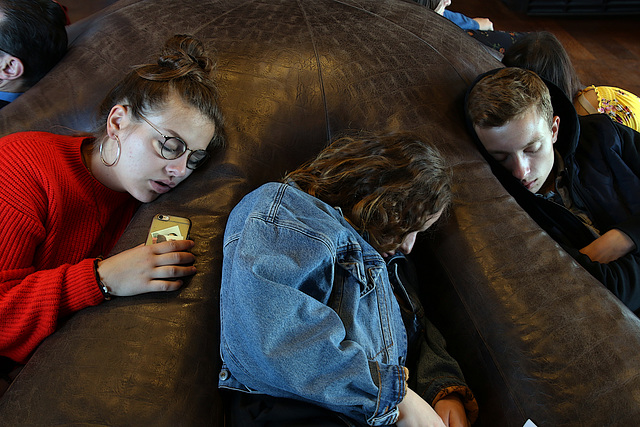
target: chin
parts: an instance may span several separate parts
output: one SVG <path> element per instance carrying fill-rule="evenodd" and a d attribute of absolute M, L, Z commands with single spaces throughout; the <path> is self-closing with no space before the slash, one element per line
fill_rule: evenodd
<path fill-rule="evenodd" d="M 159 194 L 155 193 L 146 193 L 146 194 L 139 195 L 141 194 L 132 195 L 135 199 L 142 203 L 147 203 L 151 202 L 155 200 L 159 197 Z"/>
<path fill-rule="evenodd" d="M 542 188 L 542 186 L 538 187 L 540 188 L 533 188 L 530 190 L 528 190 L 535 194 L 539 194 L 541 192 Z"/>

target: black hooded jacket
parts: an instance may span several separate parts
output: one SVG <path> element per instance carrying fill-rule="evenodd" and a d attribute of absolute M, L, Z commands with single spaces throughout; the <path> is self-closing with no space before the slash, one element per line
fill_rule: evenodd
<path fill-rule="evenodd" d="M 618 124 L 605 115 L 599 114 L 579 117 L 570 101 L 558 87 L 545 81 L 550 91 L 555 115 L 560 117 L 559 135 L 554 147 L 564 159 L 564 179 L 571 197 L 577 207 L 588 214 L 594 225 L 603 234 L 614 227 L 627 234 L 636 243 L 636 251 L 607 264 L 594 262 L 578 251 L 594 240 L 593 235 L 580 219 L 564 207 L 528 191 L 516 178 L 489 155 L 479 140 L 468 115 L 466 102 L 472 87 L 484 76 L 495 73 L 498 69 L 479 76 L 467 92 L 465 100 L 465 110 L 468 126 L 480 150 L 491 166 L 493 172 L 506 189 L 529 215 L 577 261 L 634 312 L 640 313 L 640 134 L 625 126 Z"/>

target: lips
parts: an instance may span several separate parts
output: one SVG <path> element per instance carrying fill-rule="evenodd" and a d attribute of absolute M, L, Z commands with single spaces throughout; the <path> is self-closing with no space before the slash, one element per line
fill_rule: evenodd
<path fill-rule="evenodd" d="M 175 182 L 171 181 L 165 180 L 160 181 L 150 180 L 150 184 L 154 192 L 155 192 L 159 194 L 163 194 L 171 190 L 176 185 Z"/>
<path fill-rule="evenodd" d="M 523 181 L 523 185 L 529 190 L 533 187 L 536 181 L 537 180 L 532 180 L 534 181 L 524 182 Z"/>

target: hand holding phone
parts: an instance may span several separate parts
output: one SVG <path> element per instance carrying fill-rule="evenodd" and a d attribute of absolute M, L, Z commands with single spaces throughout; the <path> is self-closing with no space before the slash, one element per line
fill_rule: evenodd
<path fill-rule="evenodd" d="M 188 240 L 191 226 L 190 219 L 183 217 L 166 215 L 164 214 L 158 214 L 154 216 L 146 241 L 146 245 L 149 245 L 171 240 Z"/>
<path fill-rule="evenodd" d="M 148 235 L 146 243 L 114 255 L 99 262 L 97 268 L 100 279 L 114 296 L 130 296 L 148 292 L 176 290 L 182 286 L 184 277 L 196 274 L 195 261 L 195 256 L 190 252 L 194 245 L 193 241 L 189 240 L 191 222 L 188 218 L 158 214 L 154 216 Z M 154 245 L 169 240 L 175 240 L 174 245 Z"/>

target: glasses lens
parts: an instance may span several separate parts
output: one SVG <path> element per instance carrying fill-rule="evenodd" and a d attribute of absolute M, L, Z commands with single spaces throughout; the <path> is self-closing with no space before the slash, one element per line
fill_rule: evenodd
<path fill-rule="evenodd" d="M 209 153 L 204 150 L 198 150 L 191 152 L 187 162 L 187 167 L 191 169 L 196 169 L 207 161 L 209 157 Z"/>
<path fill-rule="evenodd" d="M 181 140 L 175 137 L 167 137 L 163 145 L 161 154 L 165 159 L 172 160 L 177 158 L 181 156 L 186 150 L 186 144 Z"/>

